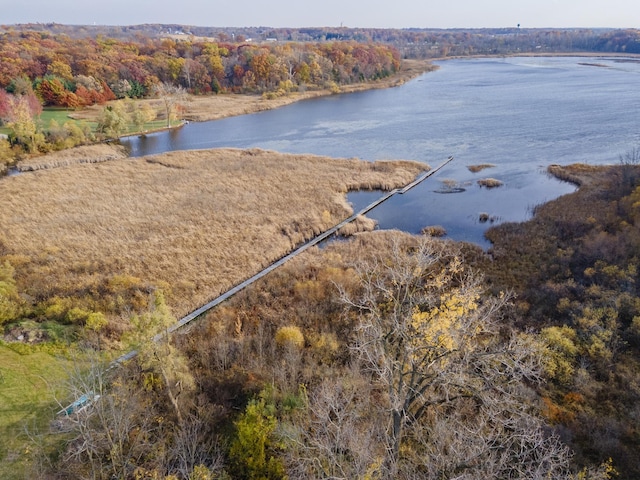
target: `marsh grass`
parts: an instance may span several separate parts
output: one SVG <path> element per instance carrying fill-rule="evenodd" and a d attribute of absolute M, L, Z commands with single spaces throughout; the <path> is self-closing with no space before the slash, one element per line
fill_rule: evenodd
<path fill-rule="evenodd" d="M 480 179 L 476 182 L 482 187 L 484 187 L 490 189 L 499 187 L 503 185 L 503 182 L 497 179 L 493 178 L 483 178 L 485 179 Z"/>
<path fill-rule="evenodd" d="M 186 151 L 133 159 L 122 159 L 99 163 L 77 164 L 4 178 L 0 182 L 0 257 L 9 260 L 16 269 L 16 279 L 21 290 L 40 302 L 56 297 L 91 298 L 91 308 L 103 310 L 114 307 L 101 301 L 117 279 L 130 279 L 132 284 L 164 289 L 175 316 L 184 315 L 292 250 L 295 246 L 343 220 L 352 213 L 344 194 L 359 189 L 393 189 L 411 181 L 427 166 L 416 162 L 370 162 L 305 155 L 287 155 L 269 151 L 225 149 L 202 151 Z M 131 306 L 120 305 L 118 312 L 126 312 Z M 110 303 L 122 302 L 122 298 L 114 296 Z"/>
<path fill-rule="evenodd" d="M 17 166 L 18 170 L 24 172 L 52 168 L 77 164 L 82 163 L 97 163 L 117 159 L 127 158 L 126 150 L 123 146 L 112 144 L 94 144 L 62 150 L 45 155 L 30 158 L 22 160 Z"/>
<path fill-rule="evenodd" d="M 443 237 L 447 235 L 446 229 L 440 225 L 433 225 L 431 226 L 426 226 L 421 230 L 421 234 L 426 236 L 440 238 L 438 237 Z"/>
<path fill-rule="evenodd" d="M 473 173 L 477 173 L 481 171 L 486 169 L 495 167 L 495 164 L 486 163 L 484 164 L 471 165 L 467 167 L 469 171 Z"/>
<path fill-rule="evenodd" d="M 547 168 L 548 174 L 563 181 L 579 186 L 588 185 L 601 180 L 602 174 L 602 169 L 598 166 L 583 164 L 562 165 L 555 164 L 551 165 Z"/>

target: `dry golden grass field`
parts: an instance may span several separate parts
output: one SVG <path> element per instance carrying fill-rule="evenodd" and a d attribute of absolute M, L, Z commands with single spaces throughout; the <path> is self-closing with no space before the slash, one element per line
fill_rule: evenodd
<path fill-rule="evenodd" d="M 99 297 L 102 291 L 124 282 L 164 287 L 174 314 L 181 315 L 187 313 L 291 250 L 295 245 L 339 222 L 352 212 L 344 196 L 348 190 L 377 188 L 390 189 L 406 184 L 428 167 L 421 163 L 405 161 L 371 163 L 355 159 L 334 159 L 317 156 L 288 155 L 270 151 L 225 149 L 201 151 L 185 151 L 132 159 L 127 158 L 98 163 L 84 163 L 25 173 L 0 179 L 0 261 L 7 260 L 16 268 L 16 278 L 22 289 L 39 301 L 54 297 Z"/>

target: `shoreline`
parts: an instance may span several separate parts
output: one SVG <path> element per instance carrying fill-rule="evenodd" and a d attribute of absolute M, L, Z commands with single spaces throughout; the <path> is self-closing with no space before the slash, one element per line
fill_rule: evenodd
<path fill-rule="evenodd" d="M 530 52 L 506 55 L 479 55 L 440 57 L 427 59 L 403 59 L 400 70 L 391 76 L 380 80 L 340 86 L 335 90 L 327 88 L 302 92 L 294 92 L 275 98 L 269 98 L 256 94 L 235 94 L 231 93 L 203 96 L 190 96 L 184 110 L 183 121 L 180 125 L 142 132 L 123 135 L 116 139 L 150 134 L 155 132 L 180 128 L 187 122 L 205 122 L 276 109 L 304 100 L 356 92 L 397 87 L 426 73 L 433 72 L 440 67 L 433 62 L 452 60 L 488 58 L 539 57 L 617 58 L 628 58 L 640 62 L 640 54 L 634 54 L 618 52 L 565 52 L 561 53 Z M 98 161 L 113 155 L 113 140 L 82 146 L 27 158 L 12 166 L 14 170 L 25 171 L 43 168 L 53 168 L 74 163 L 92 162 L 87 156 L 88 147 L 104 146 Z M 95 105 L 73 113 L 69 117 L 79 120 L 94 120 L 105 106 Z M 142 99 L 140 103 L 157 101 L 157 99 Z M 8 170 L 0 173 L 0 178 L 5 177 Z M 84 157 L 80 160 L 69 159 L 77 156 Z M 119 157 L 123 153 L 119 152 L 115 155 Z"/>
<path fill-rule="evenodd" d="M 216 120 L 225 118 L 275 109 L 308 99 L 371 90 L 397 87 L 423 74 L 436 70 L 437 66 L 433 65 L 432 60 L 404 59 L 402 63 L 400 70 L 391 76 L 375 81 L 344 85 L 338 86 L 336 90 L 326 88 L 301 92 L 294 92 L 275 98 L 269 98 L 256 94 L 222 94 L 207 96 L 190 96 L 189 101 L 185 107 L 184 119 L 188 121 L 200 122 Z"/>
<path fill-rule="evenodd" d="M 401 85 L 426 73 L 434 71 L 440 67 L 433 62 L 450 60 L 490 58 L 537 57 L 569 57 L 602 58 L 610 57 L 640 59 L 640 54 L 634 54 L 619 52 L 604 53 L 600 52 L 564 52 L 560 53 L 538 52 L 524 52 L 515 54 L 454 56 L 423 59 L 403 59 L 400 70 L 391 76 L 379 80 L 338 86 L 335 90 L 325 88 L 300 92 L 292 92 L 276 98 L 267 98 L 259 94 L 244 94 L 224 93 L 215 95 L 199 96 L 190 95 L 184 109 L 183 120 L 190 122 L 200 122 L 217 120 L 226 118 L 276 109 L 301 101 L 328 96 L 378 89 L 393 88 Z M 73 118 L 80 119 L 91 119 L 96 116 L 102 107 L 95 105 L 73 114 Z M 139 102 L 155 102 L 157 99 L 144 99 Z M 143 133 L 125 134 L 125 136 L 139 135 Z M 150 131 L 144 133 L 154 133 Z"/>
<path fill-rule="evenodd" d="M 389 77 L 376 81 L 340 86 L 338 91 L 323 89 L 291 93 L 281 97 L 269 99 L 261 95 L 243 94 L 224 94 L 204 96 L 190 96 L 183 117 L 183 122 L 176 126 L 135 133 L 128 133 L 117 138 L 116 141 L 123 138 L 143 135 L 180 128 L 187 122 L 205 122 L 271 110 L 309 99 L 376 89 L 397 87 L 421 75 L 439 69 L 430 60 L 404 59 L 400 71 Z M 94 144 L 77 146 L 72 148 L 26 158 L 9 167 L 20 173 L 43 169 L 49 169 L 79 163 L 95 163 L 123 157 L 123 151 L 111 140 Z M 94 120 L 100 113 L 104 106 L 94 105 L 73 113 L 69 116 L 76 120 Z M 156 99 L 143 99 L 138 102 L 156 102 Z M 6 172 L 0 171 L 0 178 L 6 177 Z"/>
<path fill-rule="evenodd" d="M 210 121 L 275 109 L 284 106 L 303 100 L 368 90 L 388 88 L 399 86 L 425 73 L 436 70 L 437 66 L 433 65 L 432 59 L 403 59 L 399 71 L 388 77 L 379 80 L 338 86 L 334 89 L 328 88 L 323 88 L 298 92 L 291 92 L 275 98 L 267 98 L 261 94 L 246 94 L 226 93 L 196 96 L 191 94 L 183 106 L 184 112 L 181 118 L 186 121 L 201 122 Z M 71 114 L 70 117 L 76 120 L 84 120 L 95 121 L 104 107 L 103 105 L 93 105 Z M 138 100 L 138 104 L 158 102 L 156 98 Z M 140 132 L 127 134 L 122 137 L 144 134 Z M 149 131 L 144 133 L 153 133 Z"/>
<path fill-rule="evenodd" d="M 633 53 L 615 52 L 557 52 L 553 53 L 547 52 L 523 52 L 521 53 L 500 54 L 490 55 L 486 54 L 476 55 L 463 55 L 444 57 L 435 57 L 428 60 L 431 62 L 451 60 L 470 59 L 495 58 L 537 57 L 561 57 L 594 58 L 607 58 L 611 57 L 618 58 L 628 58 L 640 60 L 640 54 Z"/>

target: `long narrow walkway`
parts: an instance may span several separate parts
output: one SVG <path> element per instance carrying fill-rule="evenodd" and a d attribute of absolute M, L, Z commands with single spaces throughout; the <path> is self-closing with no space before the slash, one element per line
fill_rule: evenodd
<path fill-rule="evenodd" d="M 387 200 L 397 194 L 404 194 L 434 174 L 454 159 L 451 155 L 444 162 L 434 169 L 428 171 L 401 189 L 394 189 L 377 200 L 328 230 L 299 247 L 293 251 L 241 283 L 194 311 L 182 318 L 175 324 L 168 328 L 166 332 L 161 332 L 154 337 L 152 341 L 159 341 L 164 335 L 172 333 L 218 305 L 290 260 L 310 248 L 318 244 L 333 235 L 346 225 L 355 220 L 358 216 L 363 215 Z M 132 350 L 113 361 L 111 366 L 115 366 L 136 356 L 138 351 Z"/>

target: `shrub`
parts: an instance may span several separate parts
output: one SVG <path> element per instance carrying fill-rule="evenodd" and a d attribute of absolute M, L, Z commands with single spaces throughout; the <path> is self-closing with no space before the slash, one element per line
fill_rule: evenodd
<path fill-rule="evenodd" d="M 299 350 L 303 348 L 305 342 L 304 337 L 300 329 L 296 326 L 285 326 L 278 329 L 275 335 L 275 340 L 277 345 L 284 348 L 294 348 Z"/>
<path fill-rule="evenodd" d="M 433 225 L 435 226 L 430 226 L 424 227 L 421 231 L 422 234 L 427 236 L 434 237 L 442 237 L 446 235 L 447 233 L 445 228 L 439 225 Z"/>

